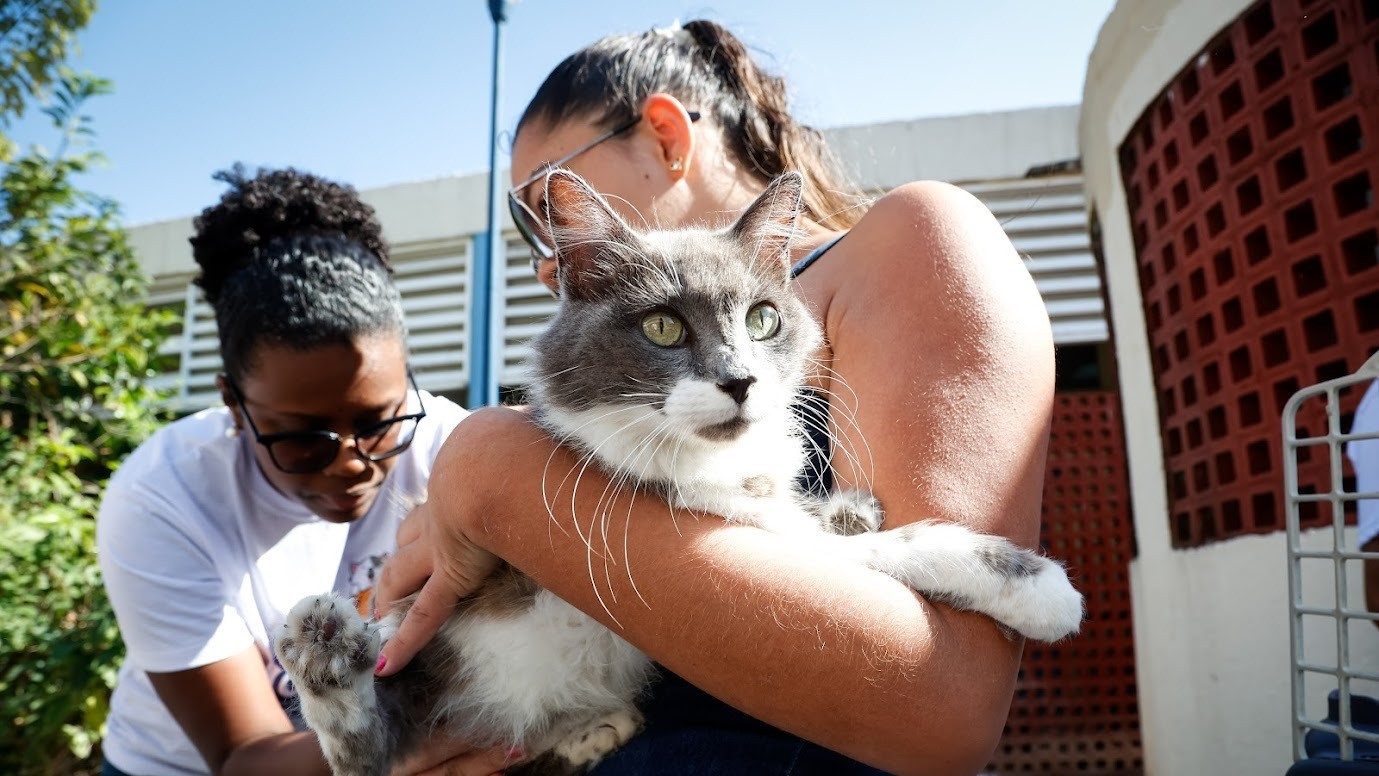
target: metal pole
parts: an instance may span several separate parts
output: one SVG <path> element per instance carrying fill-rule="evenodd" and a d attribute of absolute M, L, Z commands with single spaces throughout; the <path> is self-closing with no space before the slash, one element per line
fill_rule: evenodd
<path fill-rule="evenodd" d="M 501 324 L 502 292 L 505 284 L 506 252 L 501 232 L 500 205 L 502 193 L 499 179 L 498 158 L 499 107 L 502 51 L 502 25 L 506 20 L 508 0 L 488 0 L 488 7 L 494 24 L 489 162 L 490 173 L 489 184 L 488 225 L 482 249 L 474 252 L 474 286 L 471 290 L 471 343 L 468 403 L 470 409 L 498 404 L 498 382 L 502 363 Z"/>

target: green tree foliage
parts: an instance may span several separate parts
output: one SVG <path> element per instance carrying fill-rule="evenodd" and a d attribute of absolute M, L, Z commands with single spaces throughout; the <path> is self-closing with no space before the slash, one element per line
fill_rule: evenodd
<path fill-rule="evenodd" d="M 29 103 L 54 81 L 77 32 L 86 26 L 95 9 L 95 0 L 0 0 L 0 130 L 14 118 L 22 116 Z"/>
<path fill-rule="evenodd" d="M 124 456 L 157 425 L 158 398 L 147 386 L 156 352 L 170 322 L 142 306 L 146 288 L 113 202 L 81 190 L 80 177 L 101 158 L 90 146 L 90 119 L 81 112 L 87 100 L 110 91 L 109 82 L 64 67 L 73 35 L 91 18 L 92 0 L 0 0 L 0 471 L 4 471 L 0 495 L 0 655 L 0 773 L 33 774 L 87 772 L 100 737 L 122 647 L 95 560 L 94 517 L 103 484 Z M 38 107 L 52 121 L 53 151 L 37 146 L 20 150 L 5 131 L 27 107 Z"/>

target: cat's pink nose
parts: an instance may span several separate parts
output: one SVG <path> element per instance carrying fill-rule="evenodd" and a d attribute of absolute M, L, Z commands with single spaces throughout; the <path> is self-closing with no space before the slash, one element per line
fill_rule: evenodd
<path fill-rule="evenodd" d="M 737 404 L 741 405 L 745 402 L 750 386 L 758 380 L 753 376 L 731 379 L 717 384 L 721 390 L 733 397 Z"/>

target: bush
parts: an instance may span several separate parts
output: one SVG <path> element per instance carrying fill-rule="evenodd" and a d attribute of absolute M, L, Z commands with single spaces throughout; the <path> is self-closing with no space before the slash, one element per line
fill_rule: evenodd
<path fill-rule="evenodd" d="M 119 462 L 158 424 L 158 397 L 145 386 L 170 320 L 143 308 L 146 289 L 113 202 L 80 190 L 75 181 L 101 157 L 87 146 L 93 133 L 81 108 L 88 99 L 110 91 L 108 82 L 63 68 L 70 37 L 86 23 L 94 7 L 89 0 L 0 0 L 0 303 L 0 461 L 5 481 L 0 503 L 0 657 L 0 774 L 81 773 L 97 768 L 98 746 L 122 649 L 113 614 L 104 595 L 95 558 L 94 517 L 102 487 Z M 3 132 L 32 99 L 53 122 L 56 151 L 35 147 L 21 151 Z"/>

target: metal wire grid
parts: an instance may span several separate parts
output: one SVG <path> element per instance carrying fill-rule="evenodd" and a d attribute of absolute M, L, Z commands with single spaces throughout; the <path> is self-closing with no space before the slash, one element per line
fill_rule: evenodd
<path fill-rule="evenodd" d="M 1305 757 L 1304 740 L 1308 730 L 1327 731 L 1338 736 L 1342 760 L 1353 760 L 1355 739 L 1379 743 L 1379 735 L 1354 728 L 1350 717 L 1351 681 L 1359 680 L 1379 683 L 1379 672 L 1361 670 L 1351 665 L 1348 624 L 1352 620 L 1379 621 L 1379 615 L 1360 609 L 1348 608 L 1346 560 L 1379 559 L 1379 553 L 1344 549 L 1345 502 L 1379 498 L 1379 493 L 1345 492 L 1343 485 L 1343 445 L 1352 440 L 1379 439 L 1379 432 L 1353 434 L 1341 428 L 1340 391 L 1379 378 L 1379 353 L 1375 353 L 1356 373 L 1304 388 L 1292 396 L 1284 407 L 1282 422 L 1287 537 L 1289 558 L 1290 624 L 1292 666 L 1293 732 L 1294 760 Z M 1330 504 L 1334 541 L 1331 550 L 1304 550 L 1301 543 L 1300 505 L 1310 502 L 1324 502 Z M 1303 599 L 1301 563 L 1306 559 L 1331 559 L 1334 569 L 1335 596 L 1332 607 L 1308 605 Z M 1303 616 L 1333 618 L 1336 629 L 1336 658 L 1334 667 L 1309 661 L 1304 653 Z M 1330 487 L 1326 493 L 1300 493 L 1297 458 L 1300 448 L 1324 445 L 1329 455 Z M 1306 717 L 1306 681 L 1309 674 L 1330 678 L 1339 694 L 1338 720 L 1334 723 Z M 1322 436 L 1298 437 L 1297 429 L 1298 408 L 1315 397 L 1326 397 L 1327 432 Z"/>

